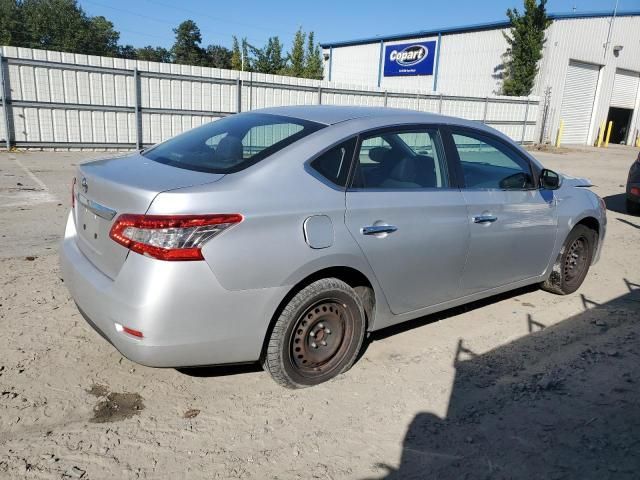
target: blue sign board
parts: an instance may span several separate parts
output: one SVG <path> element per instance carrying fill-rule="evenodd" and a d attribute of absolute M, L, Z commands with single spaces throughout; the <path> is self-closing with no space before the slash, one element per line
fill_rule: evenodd
<path fill-rule="evenodd" d="M 389 45 L 385 46 L 384 69 L 384 76 L 427 75 L 432 75 L 434 68 L 434 62 L 436 51 L 436 41 L 420 42 Z"/>

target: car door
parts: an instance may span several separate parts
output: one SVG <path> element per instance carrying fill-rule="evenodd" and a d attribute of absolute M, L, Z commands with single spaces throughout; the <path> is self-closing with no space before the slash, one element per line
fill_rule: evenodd
<path fill-rule="evenodd" d="M 463 179 L 463 194 L 468 207 L 471 236 L 468 256 L 461 283 L 464 294 L 471 294 L 541 275 L 548 265 L 555 241 L 557 226 L 557 212 L 552 193 L 537 189 L 537 175 L 528 159 L 505 141 L 493 135 L 473 129 L 460 129 L 452 128 L 448 137 L 457 156 L 458 177 Z"/>
<path fill-rule="evenodd" d="M 345 222 L 351 234 L 363 251 L 382 288 L 393 313 L 400 314 L 443 302 L 458 297 L 460 293 L 459 283 L 468 247 L 469 228 L 465 201 L 459 189 L 453 188 L 438 128 L 422 126 L 407 128 L 393 128 L 361 135 L 354 163 L 351 186 L 347 189 Z"/>

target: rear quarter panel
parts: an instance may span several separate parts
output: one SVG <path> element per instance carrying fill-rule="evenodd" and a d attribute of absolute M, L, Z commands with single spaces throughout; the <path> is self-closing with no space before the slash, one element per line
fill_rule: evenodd
<path fill-rule="evenodd" d="M 241 213 L 245 220 L 207 243 L 203 249 L 204 258 L 224 289 L 235 291 L 286 286 L 292 287 L 310 275 L 325 268 L 344 266 L 354 268 L 366 276 L 374 287 L 377 302 L 376 315 L 390 315 L 386 301 L 366 260 L 345 226 L 345 193 L 343 189 L 329 184 L 309 172 L 307 161 L 323 151 L 358 132 L 360 127 L 352 124 L 351 128 L 328 127 L 284 149 L 278 154 L 243 171 L 226 176 L 214 184 L 177 190 L 160 194 L 152 203 L 148 214 L 213 213 Z M 333 229 L 333 243 L 329 248 L 315 249 L 310 247 L 305 240 L 303 226 L 305 219 L 313 215 L 324 215 L 330 218 Z"/>

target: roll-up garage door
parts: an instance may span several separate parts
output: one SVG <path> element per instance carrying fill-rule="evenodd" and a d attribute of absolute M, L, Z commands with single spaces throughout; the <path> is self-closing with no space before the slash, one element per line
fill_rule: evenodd
<path fill-rule="evenodd" d="M 629 109 L 634 109 L 640 82 L 640 73 L 621 69 L 617 69 L 615 76 L 613 90 L 610 105 L 612 107 L 624 108 Z"/>
<path fill-rule="evenodd" d="M 570 60 L 562 100 L 560 117 L 564 122 L 564 131 L 562 142 L 568 144 L 587 144 L 589 129 L 598 80 L 600 66 Z"/>

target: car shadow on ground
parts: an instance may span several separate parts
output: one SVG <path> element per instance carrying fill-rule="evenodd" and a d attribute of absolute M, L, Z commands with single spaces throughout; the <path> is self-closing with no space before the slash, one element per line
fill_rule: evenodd
<path fill-rule="evenodd" d="M 629 214 L 626 208 L 626 193 L 616 194 L 607 196 L 603 198 L 605 202 L 607 210 L 613 211 L 613 212 L 625 214 Z"/>
<path fill-rule="evenodd" d="M 413 417 L 406 433 L 399 468 L 378 464 L 374 466 L 385 471 L 384 479 L 463 479 L 490 478 L 601 479 L 636 478 L 640 469 L 640 352 L 637 347 L 640 339 L 640 284 L 624 279 L 628 293 L 601 305 L 583 296 L 584 311 L 546 329 L 537 322 L 538 331 L 483 354 L 474 353 L 460 338 L 454 362 L 456 372 L 446 416 L 441 418 L 427 411 Z"/>
<path fill-rule="evenodd" d="M 263 370 L 260 364 L 256 363 L 248 363 L 246 364 L 218 365 L 212 366 L 206 366 L 182 368 L 175 369 L 179 372 L 187 376 L 199 378 L 220 377 L 243 374 L 259 372 Z"/>

